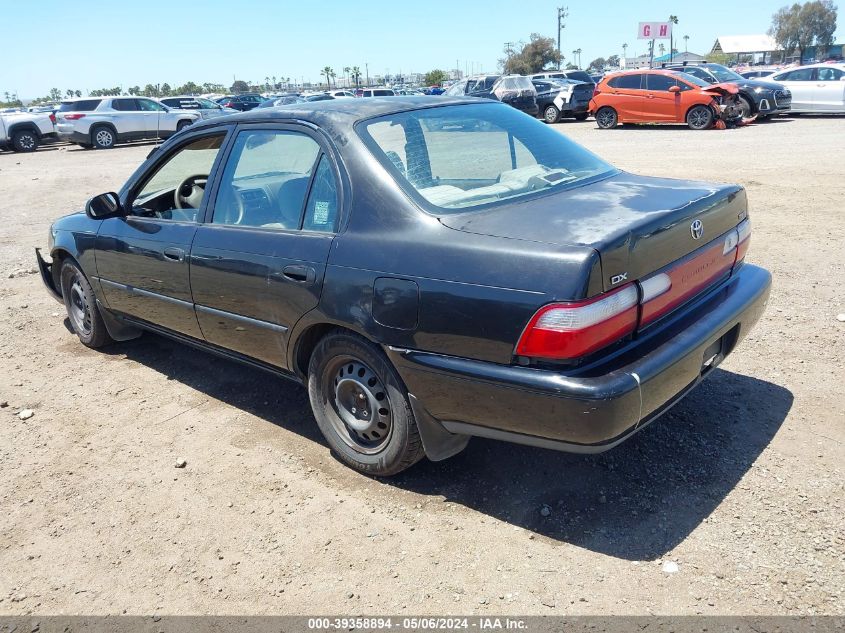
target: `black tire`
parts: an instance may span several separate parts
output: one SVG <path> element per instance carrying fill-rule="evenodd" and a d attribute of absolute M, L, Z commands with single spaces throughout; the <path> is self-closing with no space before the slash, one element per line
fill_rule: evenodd
<path fill-rule="evenodd" d="M 344 330 L 335 330 L 320 341 L 311 356 L 308 371 L 308 389 L 311 406 L 319 428 L 332 449 L 341 460 L 354 469 L 367 475 L 384 476 L 394 475 L 410 467 L 424 456 L 424 451 L 407 395 L 407 391 L 398 374 L 379 348 L 362 337 Z"/>
<path fill-rule="evenodd" d="M 177 127 L 176 129 L 177 133 L 182 131 L 187 126 L 191 125 L 192 121 L 188 120 L 182 120 L 177 123 Z"/>
<path fill-rule="evenodd" d="M 548 124 L 552 124 L 560 122 L 561 115 L 560 110 L 553 104 L 548 104 L 544 109 L 543 113 L 543 117 L 544 121 Z"/>
<path fill-rule="evenodd" d="M 96 299 L 90 284 L 84 274 L 75 262 L 68 259 L 63 262 L 60 273 L 60 278 L 62 293 L 71 326 L 83 344 L 91 348 L 97 348 L 107 345 L 113 341 L 106 328 L 96 303 Z"/>
<path fill-rule="evenodd" d="M 584 112 L 580 113 L 576 113 L 575 112 L 574 117 L 576 121 L 585 121 L 588 117 L 588 113 Z"/>
<path fill-rule="evenodd" d="M 690 129 L 697 130 L 704 130 L 712 127 L 714 120 L 714 115 L 712 109 L 704 105 L 696 105 L 688 111 L 686 118 L 687 124 Z"/>
<path fill-rule="evenodd" d="M 18 130 L 12 134 L 11 141 L 12 149 L 16 152 L 23 152 L 21 153 L 33 152 L 36 150 L 39 144 L 39 139 L 37 134 L 30 130 Z"/>
<path fill-rule="evenodd" d="M 738 99 L 742 118 L 745 119 L 750 118 L 753 114 L 753 107 L 751 103 L 748 99 L 743 96 L 739 96 Z"/>
<path fill-rule="evenodd" d="M 606 106 L 599 109 L 596 113 L 595 117 L 598 127 L 602 129 L 614 129 L 618 124 L 618 114 L 612 107 Z"/>
<path fill-rule="evenodd" d="M 116 140 L 115 132 L 111 127 L 102 125 L 97 125 L 91 131 L 92 146 L 96 149 L 110 149 L 114 147 Z"/>

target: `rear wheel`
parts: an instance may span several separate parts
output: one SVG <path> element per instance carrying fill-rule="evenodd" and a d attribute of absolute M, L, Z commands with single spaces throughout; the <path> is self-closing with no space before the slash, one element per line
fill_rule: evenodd
<path fill-rule="evenodd" d="M 575 120 L 579 121 L 583 121 L 587 119 L 588 117 L 588 113 L 584 112 L 580 113 L 575 113 L 574 116 Z"/>
<path fill-rule="evenodd" d="M 106 126 L 96 126 L 91 133 L 93 146 L 97 149 L 109 149 L 113 147 L 116 140 L 114 131 L 110 128 Z"/>
<path fill-rule="evenodd" d="M 595 116 L 598 127 L 602 129 L 611 129 L 616 127 L 618 123 L 618 117 L 617 113 L 613 108 L 605 106 L 601 108 L 597 111 Z"/>
<path fill-rule="evenodd" d="M 62 264 L 60 275 L 62 293 L 71 326 L 83 344 L 92 348 L 99 348 L 114 341 L 108 333 L 96 303 L 96 299 L 90 284 L 80 268 L 72 260 L 67 260 Z"/>
<path fill-rule="evenodd" d="M 11 140 L 12 148 L 17 152 L 32 152 L 36 150 L 38 146 L 38 137 L 32 130 L 20 130 L 13 133 Z"/>
<path fill-rule="evenodd" d="M 559 122 L 561 114 L 559 109 L 553 104 L 549 104 L 544 110 L 543 115 L 545 122 L 549 124 L 553 124 Z"/>
<path fill-rule="evenodd" d="M 183 129 L 191 124 L 191 121 L 187 120 L 182 120 L 177 123 L 177 126 L 176 131 L 179 132 L 183 130 Z"/>
<path fill-rule="evenodd" d="M 308 388 L 310 401 L 318 426 L 332 449 L 344 463 L 365 474 L 384 476 L 398 474 L 424 457 L 424 451 L 403 383 L 395 370 L 380 350 L 366 339 L 350 332 L 337 330 L 320 341 L 310 359 L 308 374 Z"/>
<path fill-rule="evenodd" d="M 688 111 L 686 119 L 689 128 L 695 130 L 704 130 L 709 128 L 712 126 L 714 117 L 713 112 L 709 107 L 702 105 L 697 105 Z"/>

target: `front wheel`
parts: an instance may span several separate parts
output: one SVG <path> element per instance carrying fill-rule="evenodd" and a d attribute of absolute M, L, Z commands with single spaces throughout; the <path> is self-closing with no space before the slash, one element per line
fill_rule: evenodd
<path fill-rule="evenodd" d="M 550 104 L 544 109 L 543 116 L 545 122 L 549 124 L 553 124 L 559 122 L 561 114 L 558 108 L 554 104 Z"/>
<path fill-rule="evenodd" d="M 686 120 L 689 128 L 695 130 L 703 130 L 708 129 L 712 126 L 714 117 L 713 112 L 709 107 L 703 105 L 699 105 L 694 107 L 688 112 Z"/>
<path fill-rule="evenodd" d="M 70 323 L 74 331 L 83 344 L 92 348 L 98 348 L 108 344 L 113 341 L 106 328 L 96 303 L 96 299 L 91 286 L 84 274 L 75 262 L 68 260 L 63 263 L 60 272 L 61 289 Z"/>
<path fill-rule="evenodd" d="M 742 119 L 747 119 L 751 117 L 753 112 L 753 109 L 749 100 L 742 96 L 738 99 L 741 112 Z"/>
<path fill-rule="evenodd" d="M 22 130 L 14 133 L 11 138 L 12 149 L 17 152 L 32 152 L 36 150 L 38 146 L 38 138 L 36 134 L 29 130 Z"/>
<path fill-rule="evenodd" d="M 410 467 L 424 456 L 424 451 L 405 388 L 400 378 L 381 350 L 365 339 L 350 332 L 339 330 L 321 340 L 311 357 L 308 373 L 308 390 L 312 409 L 319 427 L 330 446 L 343 462 L 364 474 L 383 476 L 394 475 Z"/>
<path fill-rule="evenodd" d="M 597 111 L 595 116 L 598 127 L 602 129 L 611 129 L 616 127 L 618 123 L 618 116 L 616 111 L 610 107 L 602 107 Z"/>
<path fill-rule="evenodd" d="M 190 125 L 191 125 L 192 122 L 188 120 L 182 120 L 177 123 L 177 127 L 176 129 L 177 133 L 182 131 L 185 128 Z"/>

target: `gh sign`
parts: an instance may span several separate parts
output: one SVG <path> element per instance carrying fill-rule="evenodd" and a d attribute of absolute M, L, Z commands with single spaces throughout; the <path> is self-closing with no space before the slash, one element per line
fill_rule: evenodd
<path fill-rule="evenodd" d="M 639 22 L 638 39 L 644 39 L 648 40 L 657 39 L 670 39 L 671 35 L 671 22 Z"/>

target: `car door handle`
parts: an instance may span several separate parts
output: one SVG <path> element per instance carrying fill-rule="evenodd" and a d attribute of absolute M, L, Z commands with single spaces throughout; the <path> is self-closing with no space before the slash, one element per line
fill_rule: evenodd
<path fill-rule="evenodd" d="M 302 265 L 288 265 L 282 271 L 282 276 L 287 279 L 298 283 L 313 284 L 316 278 L 316 272 L 314 268 Z"/>
<path fill-rule="evenodd" d="M 174 261 L 180 262 L 184 260 L 185 252 L 183 249 L 174 247 L 169 247 L 164 249 L 163 254 L 165 258 Z"/>

